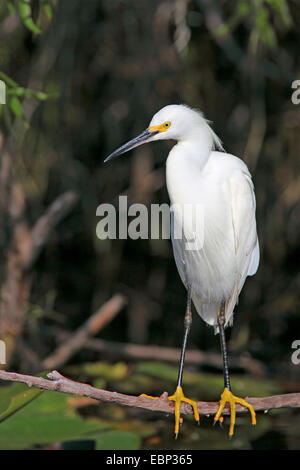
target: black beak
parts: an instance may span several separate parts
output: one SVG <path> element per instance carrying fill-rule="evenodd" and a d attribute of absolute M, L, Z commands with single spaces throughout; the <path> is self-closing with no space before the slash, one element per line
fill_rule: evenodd
<path fill-rule="evenodd" d="M 159 132 L 158 130 L 156 131 L 151 131 L 147 128 L 146 130 L 135 138 L 125 144 L 110 154 L 104 161 L 105 162 L 106 162 L 134 148 L 147 142 L 151 141 L 151 138 Z"/>

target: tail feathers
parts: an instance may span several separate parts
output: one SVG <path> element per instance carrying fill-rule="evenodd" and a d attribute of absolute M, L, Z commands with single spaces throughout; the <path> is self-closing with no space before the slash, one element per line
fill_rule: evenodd
<path fill-rule="evenodd" d="M 233 322 L 233 316 L 235 307 L 238 302 L 239 295 L 246 279 L 247 275 L 251 275 L 255 273 L 258 267 L 259 257 L 259 246 L 257 242 L 252 254 L 252 258 L 249 270 L 249 265 L 247 265 L 237 281 L 230 297 L 226 302 L 225 307 L 225 326 L 231 326 Z M 214 327 L 215 334 L 219 333 L 219 329 L 217 323 L 217 317 L 218 311 L 221 305 L 221 300 L 219 301 L 205 303 L 202 299 L 195 294 L 192 294 L 192 298 L 196 309 L 198 313 L 205 322 Z"/>
<path fill-rule="evenodd" d="M 219 333 L 219 329 L 217 323 L 217 317 L 218 311 L 220 307 L 220 302 L 215 302 L 205 303 L 196 295 L 192 293 L 192 299 L 195 307 L 198 313 L 203 320 L 209 325 L 214 327 L 214 332 L 215 334 Z M 233 320 L 234 308 L 238 300 L 238 292 L 232 295 L 230 299 L 226 302 L 225 307 L 225 327 L 232 325 Z"/>

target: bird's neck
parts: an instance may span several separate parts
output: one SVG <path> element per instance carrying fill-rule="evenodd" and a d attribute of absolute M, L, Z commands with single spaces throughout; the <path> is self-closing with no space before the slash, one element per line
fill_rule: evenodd
<path fill-rule="evenodd" d="M 180 201 L 190 202 L 190 194 L 193 194 L 199 185 L 199 180 L 211 153 L 212 145 L 205 145 L 205 140 L 195 138 L 193 139 L 181 140 L 174 146 L 169 155 L 167 161 L 166 174 L 167 186 L 170 198 L 172 203 L 176 203 Z"/>
<path fill-rule="evenodd" d="M 182 164 L 188 166 L 192 169 L 194 166 L 198 171 L 202 171 L 206 164 L 208 160 L 213 147 L 213 143 L 211 138 L 207 138 L 207 135 L 202 135 L 198 132 L 197 134 L 190 136 L 186 139 L 179 140 L 177 144 L 173 149 L 175 154 L 179 155 L 182 160 Z"/>

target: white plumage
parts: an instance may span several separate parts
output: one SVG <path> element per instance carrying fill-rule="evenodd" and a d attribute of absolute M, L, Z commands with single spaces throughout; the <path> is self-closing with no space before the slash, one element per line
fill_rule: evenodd
<path fill-rule="evenodd" d="M 167 186 L 171 202 L 176 208 L 172 220 L 172 226 L 184 234 L 182 240 L 172 236 L 174 255 L 179 274 L 185 286 L 191 286 L 193 302 L 200 316 L 217 331 L 217 312 L 224 301 L 226 325 L 232 320 L 233 311 L 247 276 L 255 274 L 259 263 L 259 248 L 256 230 L 254 187 L 247 167 L 241 159 L 223 152 L 222 143 L 200 111 L 192 109 L 185 105 L 168 105 L 154 115 L 148 128 L 141 134 L 112 153 L 105 162 L 144 143 L 159 140 L 173 139 L 177 142 L 168 155 L 166 168 Z M 195 232 L 195 217 L 178 217 L 178 213 L 184 214 L 186 207 L 196 208 L 200 206 L 203 218 L 202 223 Z M 194 249 L 186 249 L 186 244 L 194 235 Z"/>
<path fill-rule="evenodd" d="M 149 127 L 151 129 L 165 122 L 170 122 L 169 129 L 156 135 L 152 140 L 167 139 L 176 139 L 177 143 L 168 155 L 166 168 L 167 186 L 171 202 L 177 206 L 192 205 L 201 205 L 203 209 L 203 240 L 198 240 L 199 250 L 185 250 L 186 237 L 181 240 L 172 238 L 175 261 L 183 284 L 192 286 L 192 299 L 197 311 L 204 321 L 216 328 L 217 316 L 222 300 L 226 301 L 225 312 L 226 324 L 231 322 L 234 308 L 247 276 L 255 274 L 259 263 L 259 248 L 256 230 L 254 187 L 247 167 L 242 160 L 232 155 L 219 151 L 213 151 L 215 147 L 221 149 L 221 143 L 201 113 L 182 105 L 171 105 L 165 107 L 154 116 Z M 192 234 L 194 226 L 191 219 L 185 216 L 182 220 L 184 234 Z M 196 239 L 201 235 L 196 233 Z"/>

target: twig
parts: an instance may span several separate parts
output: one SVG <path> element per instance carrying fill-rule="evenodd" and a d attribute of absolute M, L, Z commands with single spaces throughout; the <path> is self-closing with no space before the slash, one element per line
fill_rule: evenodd
<path fill-rule="evenodd" d="M 40 218 L 31 231 L 25 219 L 25 198 L 21 185 L 13 180 L 11 165 L 12 157 L 5 152 L 0 170 L 0 178 L 1 182 L 7 190 L 8 195 L 0 205 L 0 215 L 6 218 L 11 231 L 9 244 L 6 254 L 6 262 L 4 280 L 1 286 L 0 297 L 0 336 L 7 344 L 7 363 L 9 364 L 13 352 L 15 348 L 16 339 L 21 336 L 27 303 L 30 295 L 31 285 L 30 269 L 35 261 L 53 229 L 67 213 L 71 210 L 78 199 L 77 193 L 70 191 L 64 193 L 57 198 Z"/>
<path fill-rule="evenodd" d="M 168 393 L 164 392 L 159 399 L 152 399 L 147 397 L 127 395 L 96 388 L 90 385 L 68 379 L 55 370 L 47 374 L 48 379 L 4 371 L 0 370 L 0 379 L 4 380 L 24 383 L 31 387 L 35 387 L 44 390 L 54 391 L 71 394 L 77 396 L 83 396 L 95 399 L 100 401 L 113 402 L 120 405 L 136 407 L 152 411 L 159 411 L 169 413 L 174 413 L 174 403 L 168 400 Z M 256 411 L 262 410 L 267 411 L 271 409 L 288 407 L 295 408 L 300 407 L 300 393 L 292 393 L 288 394 L 259 398 L 247 398 L 247 401 L 252 404 Z M 217 402 L 203 402 L 199 401 L 197 404 L 200 415 L 211 415 L 216 413 L 219 403 Z M 192 410 L 191 406 L 185 403 L 181 403 L 181 414 L 191 414 Z M 236 406 L 237 412 L 247 412 L 247 409 L 238 404 Z M 224 414 L 229 414 L 230 411 L 227 405 L 224 410 Z"/>
<path fill-rule="evenodd" d="M 81 346 L 95 351 L 108 354 L 111 356 L 121 356 L 128 359 L 139 360 L 156 360 L 174 363 L 178 363 L 180 358 L 181 350 L 178 348 L 165 347 L 154 345 L 144 345 L 104 340 L 99 338 L 90 338 Z M 221 353 L 206 352 L 198 350 L 190 350 L 186 352 L 185 363 L 189 364 L 198 365 L 202 364 L 218 368 L 222 368 L 223 363 Z M 230 362 L 231 367 L 241 368 L 256 376 L 263 376 L 265 372 L 263 364 L 259 361 L 249 356 L 245 355 L 238 357 L 231 357 Z M 51 330 L 60 341 L 65 341 L 74 335 L 70 332 L 59 328 L 51 328 Z"/>
<path fill-rule="evenodd" d="M 26 268 L 30 267 L 34 263 L 53 230 L 58 224 L 72 209 L 78 200 L 78 194 L 74 191 L 67 191 L 61 195 L 49 206 L 44 214 L 40 217 L 31 231 L 32 248 L 27 260 L 26 261 Z"/>
<path fill-rule="evenodd" d="M 43 361 L 43 367 L 46 369 L 50 369 L 61 366 L 66 363 L 69 358 L 76 352 L 80 350 L 85 344 L 89 337 L 94 335 L 100 331 L 107 323 L 113 319 L 126 303 L 126 298 L 122 295 L 116 294 L 97 311 L 73 334 L 54 351 L 54 353 Z"/>

